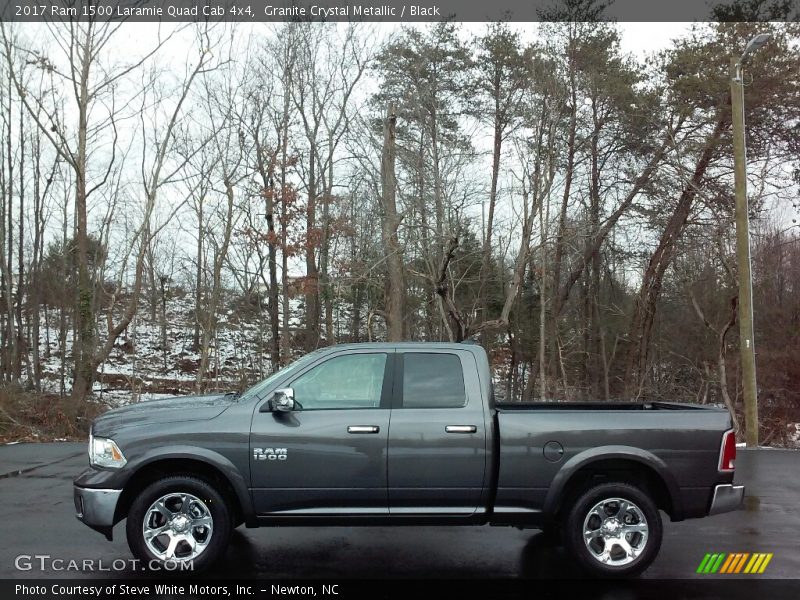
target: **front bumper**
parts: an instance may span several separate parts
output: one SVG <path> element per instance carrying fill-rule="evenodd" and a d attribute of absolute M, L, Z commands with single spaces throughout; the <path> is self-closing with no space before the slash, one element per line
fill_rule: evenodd
<path fill-rule="evenodd" d="M 122 490 L 110 489 L 100 489 L 84 488 L 74 484 L 74 500 L 76 511 L 76 517 L 86 525 L 103 534 L 110 540 L 113 527 L 116 508 Z"/>
<path fill-rule="evenodd" d="M 711 504 L 709 515 L 712 515 L 737 510 L 741 504 L 744 496 L 744 486 L 737 486 L 730 484 L 720 484 L 715 487 Z"/>

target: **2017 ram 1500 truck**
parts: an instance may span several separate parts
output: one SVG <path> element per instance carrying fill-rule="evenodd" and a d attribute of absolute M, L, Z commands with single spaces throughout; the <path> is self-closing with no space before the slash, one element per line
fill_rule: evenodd
<path fill-rule="evenodd" d="M 431 343 L 374 343 L 333 346 L 312 352 L 242 394 L 180 398 L 146 402 L 109 411 L 94 422 L 89 439 L 90 468 L 74 479 L 74 496 L 78 519 L 111 539 L 113 525 L 127 517 L 126 532 L 131 551 L 142 561 L 193 561 L 195 570 L 204 568 L 224 553 L 233 528 L 275 525 L 469 525 L 484 524 L 559 529 L 565 546 L 580 565 L 597 575 L 628 575 L 643 571 L 656 557 L 662 538 L 661 510 L 674 521 L 734 510 L 740 505 L 745 488 L 733 485 L 736 446 L 728 412 L 713 408 L 673 403 L 494 403 L 488 357 L 479 345 Z"/>

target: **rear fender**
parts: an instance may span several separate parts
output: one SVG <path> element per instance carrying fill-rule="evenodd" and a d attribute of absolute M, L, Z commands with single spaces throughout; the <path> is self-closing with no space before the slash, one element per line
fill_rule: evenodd
<path fill-rule="evenodd" d="M 568 460 L 555 476 L 551 484 L 544 503 L 543 512 L 546 516 L 551 518 L 555 516 L 563 499 L 564 492 L 571 478 L 581 469 L 599 461 L 612 459 L 627 460 L 641 464 L 653 470 L 662 480 L 670 496 L 673 512 L 673 518 L 678 519 L 683 512 L 680 500 L 679 488 L 670 470 L 664 461 L 649 451 L 634 447 L 618 445 L 594 447 L 577 454 Z"/>

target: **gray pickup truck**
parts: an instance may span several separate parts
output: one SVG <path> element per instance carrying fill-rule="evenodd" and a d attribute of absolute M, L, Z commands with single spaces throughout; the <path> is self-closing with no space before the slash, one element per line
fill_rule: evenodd
<path fill-rule="evenodd" d="M 736 445 L 728 412 L 716 408 L 673 403 L 495 403 L 487 355 L 479 345 L 431 343 L 374 343 L 332 346 L 310 353 L 242 394 L 188 397 L 146 402 L 109 411 L 94 422 L 89 439 L 90 467 L 73 481 L 77 518 L 111 539 L 113 526 L 125 518 L 129 548 L 145 564 L 191 561 L 193 570 L 205 568 L 225 552 L 233 528 L 278 525 L 499 525 L 556 530 L 575 561 L 594 575 L 617 576 L 640 573 L 656 558 L 662 538 L 661 510 L 675 521 L 734 510 L 740 505 L 745 488 L 733 485 Z"/>

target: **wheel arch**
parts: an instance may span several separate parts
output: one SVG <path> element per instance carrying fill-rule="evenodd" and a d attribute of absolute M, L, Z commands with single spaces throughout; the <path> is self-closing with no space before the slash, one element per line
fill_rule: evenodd
<path fill-rule="evenodd" d="M 636 485 L 653 496 L 656 505 L 670 516 L 671 520 L 680 520 L 682 513 L 679 489 L 666 464 L 654 454 L 634 447 L 612 446 L 594 448 L 580 453 L 571 458 L 556 475 L 547 494 L 543 511 L 549 518 L 556 518 L 567 505 L 587 486 L 604 481 L 619 481 Z"/>
<path fill-rule="evenodd" d="M 194 476 L 204 480 L 215 487 L 231 504 L 231 511 L 234 517 L 234 523 L 243 522 L 250 526 L 255 524 L 255 515 L 247 484 L 238 469 L 225 457 L 207 449 L 184 447 L 164 448 L 145 456 L 135 465 L 135 469 L 124 485 L 115 512 L 114 525 L 125 518 L 135 497 L 144 487 L 164 477 L 178 475 Z"/>

